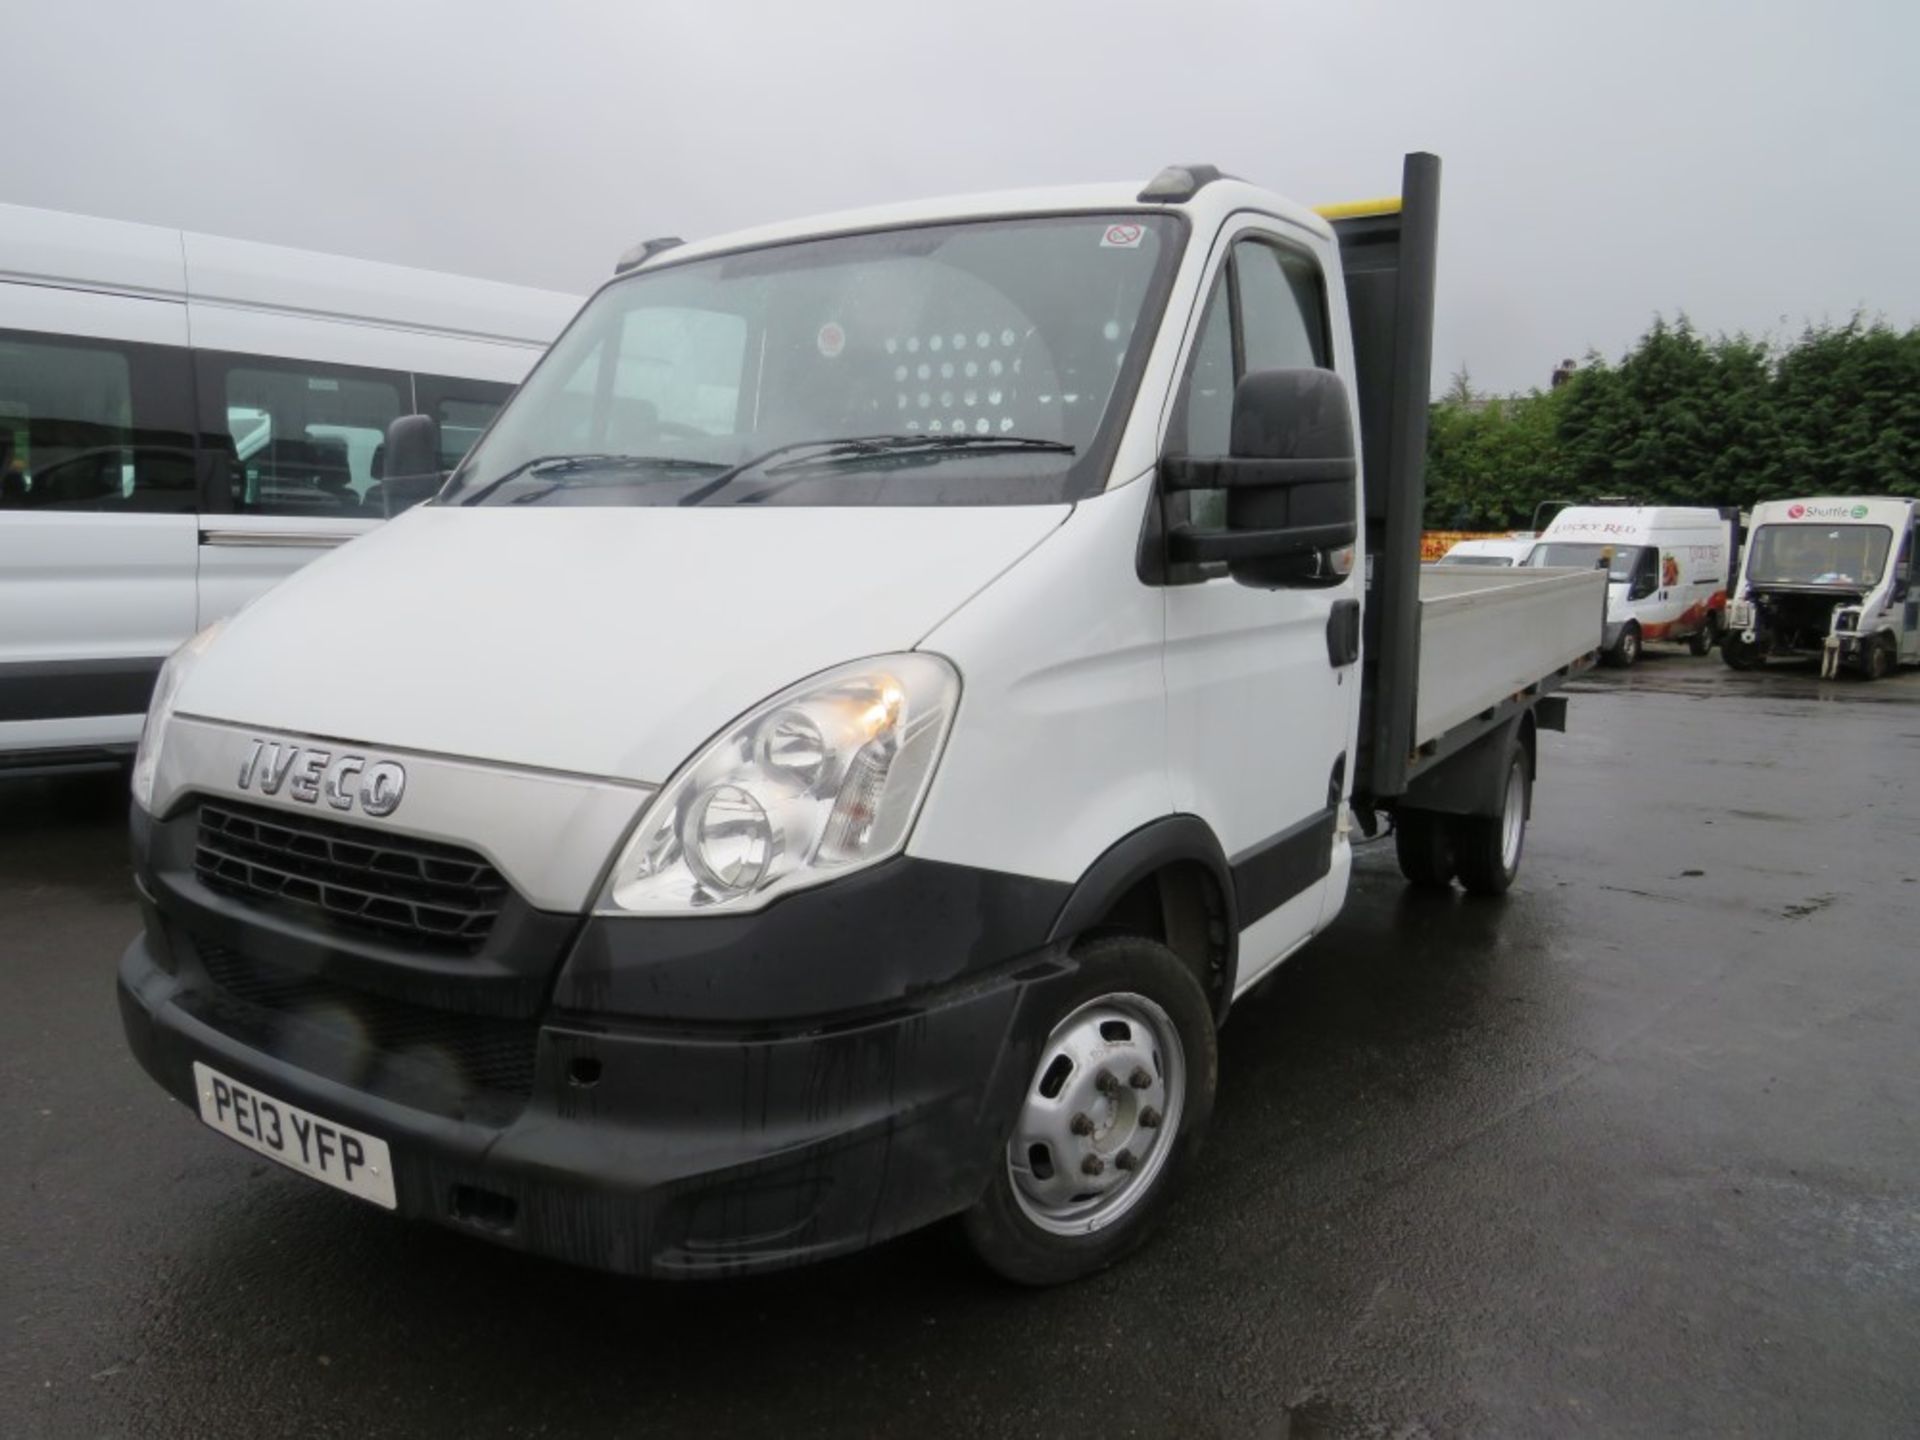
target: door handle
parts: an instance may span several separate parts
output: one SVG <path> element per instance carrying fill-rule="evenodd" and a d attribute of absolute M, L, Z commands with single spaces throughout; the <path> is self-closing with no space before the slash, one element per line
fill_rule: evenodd
<path fill-rule="evenodd" d="M 1337 668 L 1352 664 L 1360 657 L 1361 609 L 1358 599 L 1342 599 L 1332 604 L 1327 623 L 1327 646 L 1330 665 Z"/>

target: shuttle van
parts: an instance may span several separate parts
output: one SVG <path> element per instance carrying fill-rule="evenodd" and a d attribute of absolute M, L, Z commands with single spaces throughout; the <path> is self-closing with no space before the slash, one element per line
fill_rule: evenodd
<path fill-rule="evenodd" d="M 1683 642 L 1694 655 L 1706 655 L 1722 633 L 1733 557 L 1732 523 L 1711 508 L 1571 506 L 1554 515 L 1532 548 L 1526 563 L 1535 567 L 1606 566 L 1609 578 L 1605 640 L 1607 662 L 1622 667 L 1634 665 L 1647 642 Z"/>
<path fill-rule="evenodd" d="M 1423 568 L 1420 562 L 1439 162 L 1411 156 L 1402 200 L 1315 211 L 1206 167 L 1172 167 L 1150 182 L 927 201 L 639 252 L 584 308 L 432 501 L 317 563 L 176 652 L 157 687 L 133 777 L 132 843 L 145 925 L 120 962 L 120 1009 L 132 1053 L 201 1123 L 322 1185 L 516 1249 L 657 1277 L 727 1275 L 821 1260 L 954 1216 L 989 1266 L 1024 1283 L 1063 1281 L 1113 1262 L 1144 1237 L 1201 1155 L 1228 1011 L 1348 903 L 1356 837 L 1386 833 L 1413 884 L 1500 896 L 1518 876 L 1545 731 L 1565 726 L 1564 681 L 1597 653 L 1606 577 L 1594 570 Z M 403 417 L 388 433 L 394 474 L 432 471 L 427 421 Z"/>
<path fill-rule="evenodd" d="M 1920 501 L 1904 497 L 1817 497 L 1766 502 L 1754 508 L 1722 653 L 1729 667 L 1752 670 L 1771 657 L 1820 655 L 1825 678 L 1846 669 L 1873 680 L 1884 677 L 1900 665 L 1920 664 L 1920 593 L 1915 590 L 1913 568 L 1916 542 L 1920 540 Z"/>
<path fill-rule="evenodd" d="M 159 665 L 181 641 L 317 556 L 431 493 L 385 476 L 384 429 L 396 416 L 423 411 L 437 421 L 441 464 L 455 465 L 578 304 L 564 294 L 136 224 L 0 204 L 0 771 L 71 769 L 131 754 Z"/>

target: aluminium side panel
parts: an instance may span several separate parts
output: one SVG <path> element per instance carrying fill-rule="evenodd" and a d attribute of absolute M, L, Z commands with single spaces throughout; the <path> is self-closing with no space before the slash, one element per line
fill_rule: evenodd
<path fill-rule="evenodd" d="M 1591 658 L 1600 648 L 1607 589 L 1606 574 L 1598 570 L 1519 569 L 1502 571 L 1429 567 L 1420 577 L 1420 648 L 1414 745 L 1426 745 L 1469 720 Z"/>

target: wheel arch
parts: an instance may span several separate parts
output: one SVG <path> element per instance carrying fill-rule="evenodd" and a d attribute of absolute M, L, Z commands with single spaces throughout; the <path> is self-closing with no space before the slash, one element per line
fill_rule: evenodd
<path fill-rule="evenodd" d="M 1506 779 L 1508 752 L 1517 744 L 1524 755 L 1530 787 L 1538 779 L 1537 705 L 1531 705 L 1443 762 L 1415 777 L 1399 804 L 1403 808 L 1464 816 L 1488 816 L 1500 813 Z"/>
<path fill-rule="evenodd" d="M 1237 962 L 1238 920 L 1231 870 L 1220 842 L 1206 822 L 1193 815 L 1171 815 L 1151 822 L 1121 838 L 1088 867 L 1061 908 L 1048 935 L 1049 944 L 1070 944 L 1081 937 L 1106 931 L 1142 933 L 1167 945 L 1193 972 L 1207 994 L 1217 1024 L 1224 1020 L 1233 991 Z"/>

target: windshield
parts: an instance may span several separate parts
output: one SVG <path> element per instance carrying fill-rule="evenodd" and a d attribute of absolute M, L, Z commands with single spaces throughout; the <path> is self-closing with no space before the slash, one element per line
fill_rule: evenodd
<path fill-rule="evenodd" d="M 1631 580 L 1637 563 L 1645 547 L 1588 543 L 1555 543 L 1538 544 L 1529 555 L 1525 564 L 1532 567 L 1571 568 L 1596 568 L 1604 557 L 1610 555 L 1608 567 L 1610 581 L 1623 583 Z"/>
<path fill-rule="evenodd" d="M 1438 563 L 1450 566 L 1477 566 L 1510 567 L 1515 563 L 1510 556 L 1482 553 L 1468 553 L 1464 554 L 1448 553 Z"/>
<path fill-rule="evenodd" d="M 880 505 L 1054 503 L 1099 489 L 1154 326 L 1185 222 L 1163 214 L 982 221 L 826 238 L 646 270 L 602 289 L 536 368 L 451 480 L 439 503 L 499 505 L 876 504 Z"/>
<path fill-rule="evenodd" d="M 1761 525 L 1752 536 L 1747 570 L 1749 584 L 1873 587 L 1884 574 L 1893 532 L 1886 526 L 1866 524 L 1820 525 Z"/>

